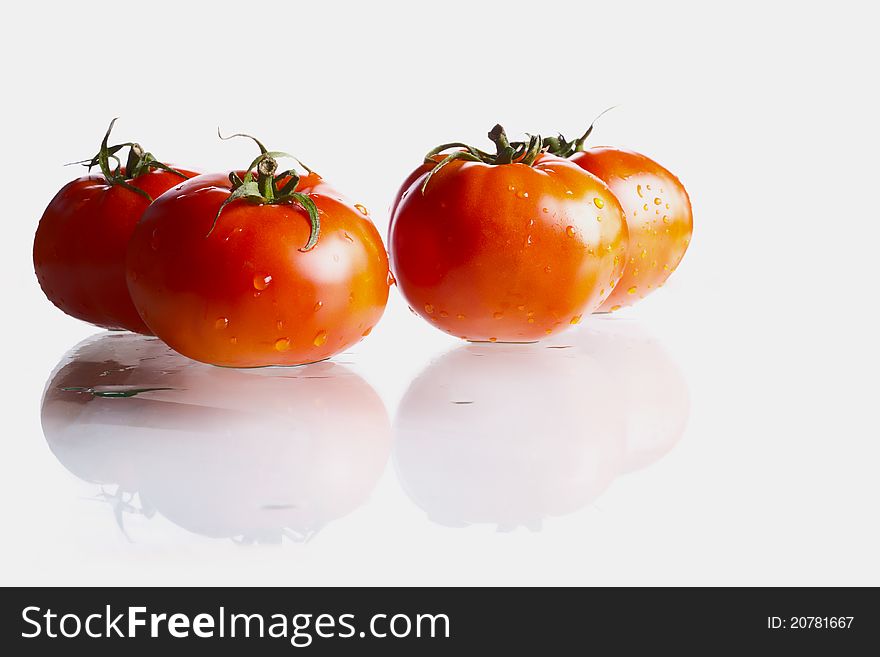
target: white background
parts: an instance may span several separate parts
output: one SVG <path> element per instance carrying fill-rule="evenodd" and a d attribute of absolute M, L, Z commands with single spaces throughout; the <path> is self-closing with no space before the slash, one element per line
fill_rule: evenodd
<path fill-rule="evenodd" d="M 2 259 L 3 433 L 0 463 L 0 583 L 12 584 L 880 584 L 878 382 L 878 126 L 876 21 L 869 3 L 567 3 L 544 2 L 341 3 L 195 3 L 15 3 L 4 11 L 0 49 L 5 64 L 2 107 Z M 500 532 L 491 520 L 453 529 L 432 521 L 403 484 L 392 456 L 371 493 L 347 516 L 329 522 L 307 542 L 245 547 L 192 533 L 162 515 L 126 518 L 130 540 L 116 526 L 110 506 L 93 501 L 100 488 L 69 473 L 49 449 L 40 426 L 40 399 L 48 376 L 67 350 L 97 330 L 61 314 L 42 296 L 33 274 L 30 246 L 40 213 L 59 187 L 78 172 L 61 164 L 92 155 L 111 116 L 120 116 L 117 138 L 135 138 L 162 159 L 211 171 L 240 167 L 253 156 L 248 143 L 219 142 L 215 129 L 257 133 L 270 147 L 294 152 L 354 200 L 366 204 L 384 235 L 391 195 L 428 148 L 451 139 L 486 145 L 485 132 L 499 121 L 513 134 L 558 131 L 576 135 L 601 109 L 622 105 L 602 119 L 591 143 L 618 145 L 650 154 L 680 176 L 694 201 L 695 231 L 690 251 L 666 288 L 620 316 L 660 345 L 690 390 L 686 429 L 668 453 L 647 468 L 615 477 L 603 494 L 533 525 Z M 392 422 L 409 383 L 433 358 L 459 345 L 409 313 L 395 288 L 384 321 L 344 359 L 381 395 Z M 556 405 L 547 393 L 530 406 L 510 372 L 499 380 L 481 427 L 505 427 L 504 408 L 540 428 L 539 413 L 553 430 L 524 445 L 528 454 L 548 453 L 539 469 L 507 472 L 502 435 L 487 435 L 493 450 L 480 462 L 487 482 L 503 481 L 512 514 L 531 503 L 529 476 L 551 483 L 564 459 L 553 454 L 577 396 Z M 573 501 L 579 483 L 563 480 L 554 494 Z M 589 342 L 594 320 L 570 339 Z M 429 472 L 435 454 L 415 455 Z M 205 514 L 223 514 L 207 495 Z M 651 377 L 654 349 L 645 360 L 645 376 Z M 444 507 L 442 486 L 433 504 Z"/>

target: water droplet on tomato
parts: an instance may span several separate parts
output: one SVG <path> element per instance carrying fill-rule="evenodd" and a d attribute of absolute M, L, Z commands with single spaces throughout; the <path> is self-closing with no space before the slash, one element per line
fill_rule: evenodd
<path fill-rule="evenodd" d="M 322 301 L 318 301 L 314 306 L 314 312 L 318 312 L 322 307 L 323 306 L 323 302 Z"/>
<path fill-rule="evenodd" d="M 655 205 L 660 205 L 662 202 L 660 198 L 659 197 L 655 197 L 653 201 Z"/>
<path fill-rule="evenodd" d="M 551 273 L 552 270 L 551 265 L 547 265 L 544 269 L 545 273 Z"/>
<path fill-rule="evenodd" d="M 643 209 L 644 211 L 648 211 L 649 207 L 647 203 L 643 205 Z"/>
<path fill-rule="evenodd" d="M 234 344 L 233 345 L 237 344 L 237 337 L 233 336 L 229 339 L 230 344 Z"/>
<path fill-rule="evenodd" d="M 491 337 L 490 336 L 489 341 L 494 343 L 495 341 L 496 343 L 497 339 L 496 337 Z"/>
<path fill-rule="evenodd" d="M 577 315 L 573 317 L 572 317 L 570 321 L 570 324 L 574 325 L 578 324 L 581 320 L 582 315 Z"/>
<path fill-rule="evenodd" d="M 220 330 L 227 328 L 229 323 L 229 319 L 225 317 L 218 317 L 214 323 L 215 329 Z"/>
<path fill-rule="evenodd" d="M 326 331 L 321 331 L 316 334 L 313 340 L 314 346 L 319 347 L 325 343 L 328 337 Z"/>
<path fill-rule="evenodd" d="M 391 286 L 396 285 L 396 280 L 392 272 L 390 270 L 387 275 L 386 280 L 387 285 Z"/>
<path fill-rule="evenodd" d="M 442 311 L 438 314 L 441 318 L 445 318 L 448 317 L 448 312 L 444 311 Z"/>
<path fill-rule="evenodd" d="M 612 312 L 615 311 L 619 310 L 621 307 L 621 305 L 613 305 L 610 309 Z"/>
<path fill-rule="evenodd" d="M 593 200 L 594 205 L 598 208 L 600 209 L 604 207 L 604 200 L 596 196 Z"/>
<path fill-rule="evenodd" d="M 455 317 L 460 320 L 465 319 L 465 315 L 460 313 Z"/>
<path fill-rule="evenodd" d="M 567 236 L 571 238 L 575 237 L 576 233 L 575 229 L 574 227 L 569 225 L 565 228 Z"/>
<path fill-rule="evenodd" d="M 525 310 L 525 305 L 518 305 L 516 310 L 523 311 Z"/>
<path fill-rule="evenodd" d="M 355 204 L 355 206 L 354 206 L 361 214 L 365 215 L 365 216 L 369 214 L 367 208 L 361 204 Z"/>
<path fill-rule="evenodd" d="M 627 293 L 631 295 L 636 293 L 637 291 L 637 286 L 631 286 L 627 291 Z"/>
<path fill-rule="evenodd" d="M 282 330 L 283 328 L 283 321 L 281 320 L 277 320 L 276 323 L 276 327 L 278 330 Z"/>
<path fill-rule="evenodd" d="M 254 274 L 253 279 L 253 287 L 257 290 L 261 291 L 266 289 L 272 281 L 272 275 Z"/>
<path fill-rule="evenodd" d="M 280 352 L 287 351 L 290 347 L 290 339 L 285 337 L 277 339 L 274 344 L 275 349 Z"/>
<path fill-rule="evenodd" d="M 497 311 L 493 314 L 493 318 L 497 320 L 501 320 L 504 316 L 503 312 Z"/>
<path fill-rule="evenodd" d="M 637 185 L 637 193 L 640 198 L 643 198 L 642 187 L 639 183 L 639 185 Z"/>
<path fill-rule="evenodd" d="M 516 196 L 519 198 L 528 198 L 529 196 L 528 192 L 522 191 L 518 192 L 517 192 Z"/>
<path fill-rule="evenodd" d="M 663 215 L 662 219 L 663 223 L 668 225 L 669 223 L 670 225 L 671 221 L 667 215 Z"/>
<path fill-rule="evenodd" d="M 366 337 L 371 333 L 373 326 L 369 327 L 362 333 L 362 337 Z"/>
<path fill-rule="evenodd" d="M 343 233 L 343 238 L 352 243 L 354 242 L 353 238 L 346 232 Z"/>
<path fill-rule="evenodd" d="M 425 311 L 429 314 L 433 314 L 434 310 L 434 306 L 432 304 L 428 303 L 424 305 L 424 307 Z"/>
<path fill-rule="evenodd" d="M 160 243 L 159 237 L 158 228 L 154 228 L 153 232 L 152 230 L 150 245 L 152 250 L 156 251 L 159 249 Z"/>

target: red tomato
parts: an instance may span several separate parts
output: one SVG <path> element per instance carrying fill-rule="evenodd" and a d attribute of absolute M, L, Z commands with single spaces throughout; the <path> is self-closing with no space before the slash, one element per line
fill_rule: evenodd
<path fill-rule="evenodd" d="M 57 193 L 44 212 L 35 235 L 33 251 L 34 268 L 41 287 L 50 301 L 67 314 L 105 328 L 150 333 L 132 303 L 125 280 L 125 262 L 127 245 L 135 225 L 152 200 L 195 173 L 170 171 L 164 168 L 135 144 L 127 167 L 109 168 L 108 151 L 119 148 L 107 146 L 108 131 L 100 153 L 89 164 L 98 164 L 103 154 L 102 174 L 86 175 L 67 184 Z"/>
<path fill-rule="evenodd" d="M 498 155 L 489 156 L 474 149 L 454 152 L 437 169 L 421 168 L 395 204 L 388 238 L 393 268 L 400 289 L 414 311 L 444 331 L 471 341 L 535 341 L 580 321 L 581 317 L 594 311 L 616 285 L 624 266 L 627 240 L 626 224 L 618 201 L 603 182 L 563 159 L 527 151 L 511 158 L 499 126 L 489 135 L 497 139 Z"/>
<path fill-rule="evenodd" d="M 363 206 L 350 204 L 313 172 L 301 179 L 286 172 L 274 177 L 275 161 L 260 144 L 263 153 L 255 163 L 257 174 L 239 173 L 231 196 L 229 175 L 210 174 L 191 179 L 155 200 L 134 231 L 128 253 L 128 281 L 133 300 L 150 329 L 179 353 L 207 363 L 235 367 L 301 364 L 323 360 L 354 344 L 369 333 L 383 313 L 389 290 L 388 260 L 380 237 Z"/>
<path fill-rule="evenodd" d="M 662 286 L 681 261 L 689 245 L 693 227 L 692 209 L 688 195 L 683 185 L 671 172 L 647 157 L 638 153 L 607 147 L 595 147 L 573 154 L 570 160 L 604 181 L 617 198 L 625 211 L 630 238 L 626 266 L 621 279 L 611 294 L 598 309 L 601 313 L 630 305 Z"/>

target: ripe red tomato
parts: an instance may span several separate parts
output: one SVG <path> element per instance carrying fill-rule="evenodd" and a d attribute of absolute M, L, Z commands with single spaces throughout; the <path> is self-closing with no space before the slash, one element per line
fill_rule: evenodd
<path fill-rule="evenodd" d="M 490 134 L 499 152 L 493 156 L 469 147 L 450 154 L 438 166 L 420 168 L 396 200 L 388 236 L 392 267 L 400 289 L 414 311 L 444 331 L 470 341 L 535 341 L 575 323 L 598 307 L 617 283 L 624 266 L 627 240 L 626 224 L 618 201 L 602 181 L 563 159 L 540 154 L 540 137 L 518 151 L 510 147 L 499 125 Z"/>
<path fill-rule="evenodd" d="M 630 237 L 626 266 L 619 283 L 598 310 L 605 312 L 630 305 L 662 286 L 681 261 L 689 245 L 693 228 L 692 210 L 687 192 L 676 176 L 646 156 L 634 152 L 607 147 L 595 147 L 573 154 L 570 160 L 604 181 L 620 202 L 625 212 Z"/>
<path fill-rule="evenodd" d="M 89 162 L 90 166 L 101 165 L 102 173 L 80 177 L 64 186 L 51 201 L 42 216 L 34 238 L 33 257 L 35 272 L 45 294 L 59 309 L 72 316 L 105 328 L 122 329 L 143 333 L 150 333 L 132 303 L 125 280 L 125 262 L 127 245 L 135 225 L 152 200 L 194 173 L 172 170 L 156 161 L 137 144 L 108 146 L 107 141 L 114 123 L 111 123 L 98 155 Z M 110 162 L 123 146 L 130 146 L 131 153 L 125 166 L 110 167 Z"/>
<path fill-rule="evenodd" d="M 179 353 L 207 363 L 235 367 L 301 364 L 323 360 L 347 348 L 368 334 L 382 315 L 388 297 L 389 281 L 388 259 L 380 237 L 363 206 L 350 204 L 312 172 L 301 178 L 291 171 L 275 174 L 277 153 L 268 153 L 260 143 L 261 154 L 246 173 L 210 174 L 193 178 L 158 198 L 143 216 L 131 239 L 128 257 L 128 285 L 135 304 L 150 329 Z"/>

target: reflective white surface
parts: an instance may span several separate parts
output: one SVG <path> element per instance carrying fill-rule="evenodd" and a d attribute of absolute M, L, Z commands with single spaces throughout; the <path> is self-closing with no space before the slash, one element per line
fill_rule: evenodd
<path fill-rule="evenodd" d="M 868 3 L 806 4 L 742 3 L 728 10 L 701 3 L 449 2 L 396 12 L 366 3 L 281 4 L 269 11 L 274 23 L 307 25 L 292 42 L 241 29 L 237 4 L 156 3 L 85 15 L 80 4 L 58 5 L 49 22 L 38 4 L 15 4 L 6 11 L 0 54 L 17 65 L 6 71 L 2 173 L 6 186 L 0 243 L 3 433 L 0 445 L 0 584 L 880 584 L 878 375 L 876 154 L 880 148 L 874 64 L 880 57 Z M 384 235 L 392 194 L 429 148 L 461 138 L 483 148 L 487 129 L 499 120 L 510 132 L 577 133 L 604 108 L 619 104 L 599 121 L 590 142 L 632 148 L 654 157 L 683 179 L 694 205 L 695 233 L 685 260 L 663 289 L 615 317 L 592 317 L 547 345 L 464 345 L 411 314 L 395 288 L 385 317 L 366 340 L 330 362 L 307 368 L 240 372 L 197 365 L 129 337 L 99 337 L 70 352 L 97 331 L 58 312 L 41 294 L 32 271 L 31 246 L 37 220 L 54 191 L 78 172 L 61 164 L 92 155 L 110 117 L 119 115 L 118 134 L 179 165 L 217 171 L 240 167 L 253 158 L 251 144 L 217 140 L 215 130 L 252 132 L 271 147 L 295 153 L 354 201 L 366 206 Z M 133 66 L 129 57 L 82 59 L 82 46 L 133 29 L 166 52 Z M 266 107 L 259 72 L 246 52 L 295 67 Z M 59 388 L 109 386 L 172 387 L 118 398 Z"/>

